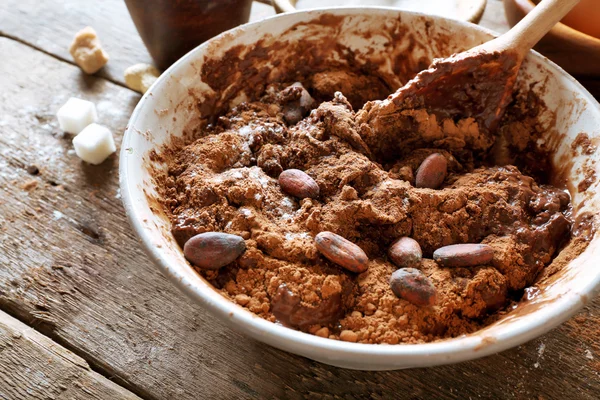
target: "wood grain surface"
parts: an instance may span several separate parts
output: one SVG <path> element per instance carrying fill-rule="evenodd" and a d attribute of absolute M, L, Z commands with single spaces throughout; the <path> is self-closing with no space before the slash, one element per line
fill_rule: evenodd
<path fill-rule="evenodd" d="M 1 0 L 0 5 L 0 36 L 13 38 L 70 63 L 74 63 L 68 49 L 76 32 L 88 25 L 93 27 L 97 32 L 101 42 L 110 57 L 110 62 L 96 74 L 121 85 L 125 85 L 123 74 L 126 68 L 137 63 L 152 63 L 150 56 L 136 30 L 123 0 L 106 0 L 96 1 L 74 0 Z M 268 5 L 254 2 L 251 14 L 251 20 L 257 20 L 274 14 L 274 10 Z"/>
<path fill-rule="evenodd" d="M 84 76 L 77 67 L 59 58 L 59 33 L 69 41 L 73 30 L 85 23 L 84 15 L 98 15 L 106 2 L 47 1 L 99 10 L 72 14 L 75 21 L 61 21 L 72 28 L 48 26 L 46 33 L 55 39 L 39 38 L 34 44 L 26 28 L 6 24 L 6 2 L 14 5 L 25 24 L 41 24 L 42 12 L 18 5 L 34 2 L 5 0 L 0 7 L 0 32 L 9 38 L 0 38 L 0 157 L 0 308 L 80 357 L 95 371 L 144 399 L 222 399 L 271 398 L 350 399 L 354 398 L 443 399 L 493 398 L 500 399 L 598 399 L 600 392 L 600 346 L 597 339 L 600 326 L 600 300 L 594 302 L 577 317 L 548 334 L 525 345 L 484 359 L 443 367 L 387 372 L 362 372 L 334 368 L 273 349 L 228 329 L 172 287 L 143 253 L 128 224 L 119 198 L 116 154 L 99 167 L 84 164 L 72 153 L 71 136 L 60 133 L 54 114 L 70 95 L 96 102 L 101 123 L 110 127 L 119 146 L 125 125 L 140 95 L 102 78 Z M 26 353 L 32 373 L 48 374 L 52 386 L 61 379 L 43 366 L 47 350 L 30 346 L 31 350 L 11 350 L 11 359 Z M 9 386 L 22 380 L 18 367 L 0 368 L 0 398 L 21 399 Z M 133 39 L 113 42 L 111 63 L 126 59 L 131 54 L 144 54 Z M 47 12 L 45 19 L 58 21 L 60 11 L 35 2 Z M 7 350 L 0 332 L 0 365 Z M 123 16 L 114 15 L 113 21 L 124 21 Z M 72 398 L 65 395 L 51 394 L 57 398 Z"/>
<path fill-rule="evenodd" d="M 28 326 L 0 311 L 0 399 L 21 399 L 25 400 L 36 399 L 96 399 L 133 400 L 140 398 L 99 374 L 91 370 L 87 362 Z"/>

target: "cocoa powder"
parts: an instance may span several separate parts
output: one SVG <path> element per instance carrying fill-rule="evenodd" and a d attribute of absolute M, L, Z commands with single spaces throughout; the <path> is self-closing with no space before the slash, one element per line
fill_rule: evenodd
<path fill-rule="evenodd" d="M 193 235 L 214 231 L 237 235 L 245 239 L 246 251 L 234 262 L 216 271 L 197 270 L 228 298 L 265 319 L 320 336 L 364 343 L 421 343 L 470 333 L 493 321 L 497 312 L 515 298 L 549 265 L 570 234 L 569 197 L 564 191 L 544 184 L 541 165 L 548 161 L 544 153 L 529 154 L 540 133 L 532 106 L 538 101 L 524 90 L 509 107 L 496 135 L 480 131 L 476 122 L 469 118 L 456 121 L 438 117 L 422 109 L 403 110 L 402 118 L 410 122 L 414 135 L 396 135 L 391 131 L 377 139 L 364 130 L 364 113 L 376 105 L 371 102 L 357 114 L 341 92 L 319 105 L 296 124 L 284 115 L 296 99 L 289 96 L 291 82 L 267 86 L 260 100 L 243 103 L 222 115 L 191 144 L 175 143 L 160 156 L 168 163 L 168 174 L 156 177 L 161 198 L 172 223 L 172 233 L 182 247 Z M 390 277 L 397 268 L 388 257 L 388 249 L 396 239 L 406 236 L 415 239 L 422 248 L 423 258 L 417 267 L 437 290 L 435 306 L 417 306 L 395 295 L 390 286 Z M 313 238 L 324 230 L 335 233 L 359 246 L 369 258 L 367 271 L 359 274 L 345 270 L 319 253 Z M 494 248 L 494 259 L 485 265 L 467 268 L 443 268 L 431 259 L 434 249 L 457 243 L 484 243 Z M 414 176 L 421 162 L 436 152 L 448 159 L 448 175 L 440 190 L 414 187 Z M 282 171 L 294 168 L 306 172 L 319 186 L 319 198 L 295 198 L 282 191 L 277 180 Z M 328 75 L 320 73 L 303 82 L 309 93 L 327 86 Z M 369 100 L 372 93 L 353 92 L 356 103 Z"/>

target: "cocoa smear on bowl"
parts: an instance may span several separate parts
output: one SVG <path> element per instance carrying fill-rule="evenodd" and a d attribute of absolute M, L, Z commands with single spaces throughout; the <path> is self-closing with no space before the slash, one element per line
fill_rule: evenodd
<path fill-rule="evenodd" d="M 480 131 L 476 122 L 468 118 L 457 120 L 435 116 L 424 109 L 403 110 L 397 115 L 413 134 L 394 136 L 392 131 L 381 141 L 364 129 L 364 111 L 353 111 L 368 100 L 381 99 L 398 86 L 372 66 L 364 65 L 349 55 L 344 63 L 330 63 L 315 50 L 296 43 L 289 53 L 306 56 L 308 68 L 275 76 L 260 63 L 286 44 L 276 42 L 269 47 L 260 43 L 250 49 L 234 48 L 221 61 L 207 62 L 201 77 L 215 89 L 228 92 L 197 105 L 205 121 L 183 138 L 152 157 L 167 163 L 168 173 L 155 176 L 160 199 L 172 222 L 172 233 L 181 246 L 195 234 L 214 231 L 238 235 L 246 240 L 246 251 L 238 260 L 217 271 L 196 270 L 227 297 L 265 319 L 321 336 L 365 343 L 414 343 L 427 342 L 471 333 L 497 320 L 549 264 L 572 235 L 568 194 L 548 184 L 549 154 L 535 144 L 543 129 L 537 117 L 544 105 L 531 88 L 521 85 L 494 135 Z M 421 244 L 424 259 L 418 267 L 433 283 L 438 293 L 436 306 L 417 306 L 395 296 L 388 282 L 395 267 L 387 258 L 388 247 L 401 236 L 409 236 Z M 318 253 L 313 238 L 322 231 L 333 231 L 361 247 L 370 258 L 368 270 L 360 274 L 347 272 Z M 431 259 L 433 251 L 442 246 L 466 242 L 488 244 L 494 248 L 494 259 L 487 265 L 469 268 L 442 268 Z M 422 161 L 435 152 L 448 159 L 448 176 L 440 190 L 414 188 L 414 175 Z M 284 194 L 276 181 L 280 173 L 288 169 L 300 169 L 319 183 L 319 198 L 298 199 Z M 299 80 L 317 102 L 310 113 L 305 109 L 301 122 L 290 124 L 285 112 L 298 104 L 301 93 L 288 87 Z M 575 237 L 560 255 L 561 263 L 581 253 L 588 241 Z M 243 87 L 252 87 L 244 102 L 228 111 L 228 104 Z M 406 72 L 406 80 L 421 67 L 422 59 L 394 69 Z M 337 46 L 323 43 L 324 52 Z M 215 111 L 210 116 L 203 108 Z M 350 100 L 342 91 L 349 90 Z"/>
<path fill-rule="evenodd" d="M 368 100 L 383 99 L 428 66 L 432 60 L 427 55 L 429 49 L 434 48 L 439 55 L 449 55 L 455 50 L 449 45 L 450 33 L 431 32 L 427 37 L 420 37 L 411 32 L 400 18 L 381 21 L 379 27 L 369 30 L 360 25 L 353 26 L 352 20 L 341 16 L 324 14 L 308 22 L 299 23 L 277 36 L 266 35 L 251 45 L 236 45 L 220 55 L 221 44 L 228 38 L 211 43 L 206 53 L 220 53 L 217 57 L 208 57 L 197 67 L 201 80 L 209 84 L 212 91 L 197 91 L 190 89 L 189 94 L 196 99 L 198 120 L 192 121 L 183 134 L 187 140 L 203 135 L 203 129 L 209 124 L 214 124 L 217 117 L 229 111 L 232 103 L 239 103 L 239 99 L 255 100 L 262 96 L 268 84 L 275 82 L 300 82 L 311 87 L 311 94 L 318 103 L 329 100 L 336 90 L 342 91 L 357 110 Z M 352 48 L 344 39 L 351 34 L 359 40 L 384 41 L 385 53 L 379 54 L 381 47 Z M 423 17 L 422 23 L 428 31 L 432 23 Z M 298 40 L 298 32 L 302 32 L 302 40 Z"/>

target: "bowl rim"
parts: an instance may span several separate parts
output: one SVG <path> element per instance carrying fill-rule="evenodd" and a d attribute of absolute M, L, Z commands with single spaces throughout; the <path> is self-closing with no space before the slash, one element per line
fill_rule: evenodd
<path fill-rule="evenodd" d="M 474 11 L 466 18 L 462 18 L 458 20 L 474 23 L 476 24 L 479 23 L 484 13 L 487 6 L 487 0 L 470 0 L 473 2 L 472 6 Z M 277 13 L 292 12 L 287 10 L 302 11 L 306 11 L 314 9 L 298 9 L 296 4 L 299 0 L 271 0 L 272 4 L 275 9 Z M 403 10 L 398 7 L 391 6 L 389 7 L 398 10 Z M 344 5 L 339 6 L 344 8 Z"/>
<path fill-rule="evenodd" d="M 170 75 L 194 59 L 195 54 L 216 41 L 235 32 L 273 21 L 289 18 L 298 14 L 314 14 L 317 18 L 320 14 L 335 13 L 346 15 L 369 13 L 387 13 L 408 14 L 451 23 L 458 29 L 474 30 L 493 37 L 499 35 L 491 30 L 468 22 L 389 7 L 355 6 L 310 9 L 275 15 L 239 26 L 223 33 L 194 48 L 165 71 L 142 97 L 136 106 L 127 125 L 122 141 L 119 160 L 119 181 L 123 204 L 129 221 L 145 252 L 167 278 L 191 298 L 205 307 L 211 313 L 230 325 L 247 329 L 246 333 L 272 346 L 309 357 L 335 354 L 335 359 L 342 361 L 352 359 L 356 362 L 376 358 L 378 365 L 387 365 L 383 369 L 403 368 L 401 360 L 411 359 L 410 367 L 441 365 L 469 360 L 493 354 L 527 342 L 554 328 L 572 316 L 588 302 L 600 289 L 600 272 L 586 284 L 580 293 L 569 292 L 554 301 L 551 307 L 541 307 L 535 311 L 536 318 L 527 318 L 524 322 L 520 319 L 503 327 L 492 337 L 477 331 L 471 334 L 429 343 L 388 345 L 378 344 L 351 343 L 319 337 L 270 322 L 241 307 L 215 291 L 210 284 L 194 272 L 195 283 L 188 279 L 191 266 L 170 262 L 169 257 L 153 244 L 152 238 L 134 201 L 134 196 L 144 190 L 130 183 L 129 168 L 137 168 L 128 161 L 130 141 L 134 133 L 134 125 L 142 111 L 151 100 L 153 90 L 164 81 L 168 81 Z M 556 64 L 532 49 L 530 54 L 574 85 L 580 95 L 600 113 L 600 105 L 583 86 Z M 219 296 L 208 296 L 198 285 L 205 286 Z"/>

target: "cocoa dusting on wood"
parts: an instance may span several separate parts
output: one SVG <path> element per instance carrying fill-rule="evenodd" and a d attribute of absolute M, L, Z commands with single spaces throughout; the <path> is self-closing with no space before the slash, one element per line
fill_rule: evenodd
<path fill-rule="evenodd" d="M 577 316 L 566 323 L 566 329 L 570 337 L 576 340 L 581 346 L 577 348 L 577 354 L 582 358 L 582 362 L 589 365 L 598 373 L 600 373 L 600 345 L 598 341 L 600 334 L 600 318 L 589 306 Z"/>

